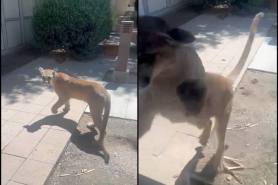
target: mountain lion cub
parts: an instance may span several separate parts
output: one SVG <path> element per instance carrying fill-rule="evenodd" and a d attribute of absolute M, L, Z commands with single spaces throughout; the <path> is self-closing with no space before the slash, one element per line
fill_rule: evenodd
<path fill-rule="evenodd" d="M 99 138 L 98 142 L 104 153 L 105 164 L 109 162 L 109 155 L 104 146 L 103 142 L 106 132 L 105 132 L 107 124 L 110 111 L 111 102 L 110 95 L 106 89 L 100 84 L 95 81 L 86 81 L 66 74 L 52 69 L 43 69 L 42 67 L 38 67 L 41 74 L 42 78 L 44 82 L 53 86 L 58 98 L 57 102 L 53 105 L 51 109 L 52 113 L 56 114 L 58 109 L 63 105 L 65 105 L 63 111 L 67 113 L 70 109 L 70 105 L 69 102 L 70 98 L 81 100 L 87 102 L 89 106 L 92 119 L 94 123 L 87 124 L 87 127 L 91 129 L 95 127 L 99 130 Z"/>

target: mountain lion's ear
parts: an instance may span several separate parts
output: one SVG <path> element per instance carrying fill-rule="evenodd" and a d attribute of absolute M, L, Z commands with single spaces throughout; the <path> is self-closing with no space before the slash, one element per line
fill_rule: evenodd
<path fill-rule="evenodd" d="M 177 42 L 178 42 L 182 43 L 187 44 L 191 43 L 195 41 L 195 38 L 193 34 L 188 31 L 177 28 L 174 28 L 170 30 L 167 33 L 171 38 Z"/>
<path fill-rule="evenodd" d="M 56 72 L 54 69 L 52 73 L 54 79 L 54 76 L 55 78 Z"/>
<path fill-rule="evenodd" d="M 37 69 L 41 72 L 39 73 L 43 73 L 43 70 L 45 70 L 41 67 L 40 67 Z"/>

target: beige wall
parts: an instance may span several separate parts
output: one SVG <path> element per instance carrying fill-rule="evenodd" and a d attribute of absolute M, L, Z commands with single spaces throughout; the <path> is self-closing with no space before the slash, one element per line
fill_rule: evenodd
<path fill-rule="evenodd" d="M 35 4 L 35 0 L 1 0 L 1 54 L 3 54 L 7 51 L 24 45 L 31 42 L 33 38 L 32 36 L 32 32 L 31 21 L 33 13 L 33 8 Z"/>

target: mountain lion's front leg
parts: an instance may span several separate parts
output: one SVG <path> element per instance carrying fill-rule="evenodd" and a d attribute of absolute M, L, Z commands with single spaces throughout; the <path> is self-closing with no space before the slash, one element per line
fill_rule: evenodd
<path fill-rule="evenodd" d="M 59 97 L 59 98 L 56 103 L 52 106 L 51 110 L 53 114 L 57 114 L 59 108 L 63 105 L 67 103 L 68 99 Z"/>
<path fill-rule="evenodd" d="M 70 107 L 69 100 L 66 100 L 64 105 L 65 105 L 64 109 L 63 110 L 64 112 L 68 112 L 70 109 Z"/>

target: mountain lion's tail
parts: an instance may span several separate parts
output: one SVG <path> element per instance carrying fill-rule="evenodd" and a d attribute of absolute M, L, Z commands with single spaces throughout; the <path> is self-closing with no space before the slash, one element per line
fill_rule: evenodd
<path fill-rule="evenodd" d="M 105 104 L 104 108 L 103 123 L 101 123 L 105 125 L 105 129 L 109 118 L 111 105 L 111 98 L 109 94 L 108 94 Z"/>

